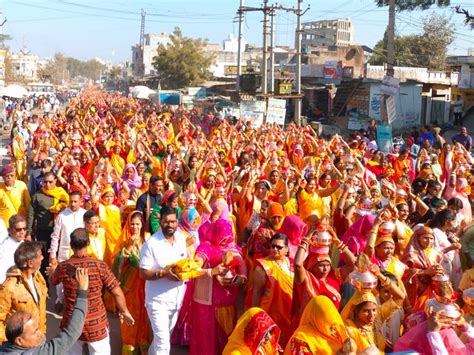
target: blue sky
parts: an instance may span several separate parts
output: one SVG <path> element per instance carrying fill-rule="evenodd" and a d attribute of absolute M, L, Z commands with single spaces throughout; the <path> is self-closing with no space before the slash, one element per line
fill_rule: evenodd
<path fill-rule="evenodd" d="M 180 26 L 185 36 L 206 38 L 213 43 L 220 43 L 231 33 L 237 35 L 238 25 L 234 20 L 240 0 L 62 0 L 1 0 L 0 10 L 8 22 L 0 29 L 14 38 L 8 44 L 15 52 L 25 47 L 33 53 L 43 56 L 51 56 L 57 51 L 83 60 L 97 57 L 115 62 L 131 60 L 131 46 L 139 41 L 141 7 L 147 12 L 146 32 L 172 32 L 175 26 Z M 383 35 L 388 19 L 387 8 L 377 8 L 373 0 L 305 0 L 302 8 L 311 7 L 303 17 L 303 21 L 351 17 L 355 25 L 355 39 L 357 43 L 373 46 Z M 474 31 L 463 24 L 463 17 L 454 13 L 453 9 L 447 8 L 435 12 L 450 14 L 456 26 L 455 41 L 450 48 L 450 54 L 466 55 L 468 47 L 474 47 Z M 290 13 L 280 12 L 276 20 L 276 45 L 293 45 L 296 16 Z M 421 32 L 421 17 L 428 15 L 429 11 L 404 12 L 397 15 L 397 33 L 402 34 Z M 250 43 L 260 45 L 262 37 L 262 12 L 247 13 L 244 29 L 244 37 Z M 474 0 L 451 1 L 453 5 L 460 5 L 474 13 Z M 275 1 L 287 7 L 296 6 L 296 0 Z M 245 0 L 245 5 L 259 7 L 263 1 Z"/>

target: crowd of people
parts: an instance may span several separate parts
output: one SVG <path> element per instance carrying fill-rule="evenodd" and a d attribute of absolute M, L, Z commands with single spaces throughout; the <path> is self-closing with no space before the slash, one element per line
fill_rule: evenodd
<path fill-rule="evenodd" d="M 321 137 L 309 126 L 264 124 L 255 128 L 248 122 L 181 107 L 161 106 L 116 93 L 88 90 L 70 100 L 65 110 L 37 115 L 13 110 L 9 164 L 2 166 L 0 190 L 0 337 L 6 353 L 39 345 L 26 342 L 22 324 L 36 318 L 38 335 L 46 335 L 46 297 L 55 295 L 55 313 L 62 313 L 61 329 L 69 330 L 83 296 L 89 299 L 81 334 L 60 353 L 81 354 L 86 345 L 90 354 L 111 354 L 107 311 L 119 314 L 123 354 L 169 354 L 172 345 L 189 346 L 189 354 L 373 354 L 408 351 L 429 354 L 466 354 L 474 352 L 474 227 L 472 223 L 474 187 L 472 140 L 465 127 L 448 143 L 437 126 L 413 130 L 402 145 L 392 145 L 390 152 L 379 151 L 375 137 L 377 124 L 346 136 Z M 84 287 L 84 275 L 86 270 L 89 284 Z"/>

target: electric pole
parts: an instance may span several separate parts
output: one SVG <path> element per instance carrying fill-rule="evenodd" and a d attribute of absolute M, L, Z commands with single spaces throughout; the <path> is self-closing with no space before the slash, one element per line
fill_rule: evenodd
<path fill-rule="evenodd" d="M 274 48 L 275 46 L 275 16 L 276 14 L 274 9 L 272 7 L 272 10 L 270 14 L 271 18 L 270 41 L 270 76 L 269 74 L 270 82 L 270 92 L 273 94 L 275 90 L 274 85 L 275 56 Z"/>
<path fill-rule="evenodd" d="M 296 91 L 297 95 L 301 95 L 301 57 L 302 53 L 301 43 L 302 39 L 301 22 L 301 15 L 302 17 L 301 6 L 303 0 L 297 0 L 297 9 L 296 13 L 297 17 L 296 40 L 295 46 L 296 52 Z M 294 119 L 298 126 L 301 124 L 301 99 L 299 96 L 295 101 L 295 106 Z"/>
<path fill-rule="evenodd" d="M 395 0 L 389 0 L 389 15 L 387 31 L 387 67 L 386 72 L 387 76 L 394 77 L 394 48 L 395 26 Z"/>
<path fill-rule="evenodd" d="M 262 74 L 262 92 L 265 96 L 268 92 L 268 56 L 267 58 L 268 52 L 268 14 L 269 10 L 268 5 L 268 0 L 264 0 L 264 4 L 263 11 L 264 15 L 263 24 L 263 63 L 261 72 Z"/>
<path fill-rule="evenodd" d="M 237 65 L 237 73 L 236 90 L 238 95 L 240 92 L 240 76 L 242 73 L 241 57 L 242 53 L 242 48 L 243 29 L 243 25 L 244 13 L 242 9 L 244 4 L 244 0 L 240 0 L 240 4 L 238 12 L 239 18 L 238 39 L 238 44 Z"/>
<path fill-rule="evenodd" d="M 145 23 L 146 13 L 142 8 L 141 11 L 141 18 L 140 39 L 140 55 L 141 59 L 140 66 L 140 70 L 139 74 L 142 80 L 144 79 L 145 72 L 144 61 L 144 47 L 145 27 Z"/>

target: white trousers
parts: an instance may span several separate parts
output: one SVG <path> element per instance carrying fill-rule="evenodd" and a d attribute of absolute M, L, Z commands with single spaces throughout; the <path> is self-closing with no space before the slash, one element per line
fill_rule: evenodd
<path fill-rule="evenodd" d="M 109 334 L 107 337 L 101 340 L 94 342 L 86 342 L 78 340 L 73 345 L 70 349 L 66 354 L 69 355 L 83 355 L 83 347 L 84 343 L 87 344 L 89 355 L 111 355 L 111 350 Z"/>
<path fill-rule="evenodd" d="M 148 351 L 148 355 L 169 355 L 171 347 L 170 342 L 170 336 L 176 324 L 179 311 L 175 304 L 160 303 L 161 302 L 156 302 L 146 304 L 147 313 L 150 321 L 153 332 L 153 341 Z"/>

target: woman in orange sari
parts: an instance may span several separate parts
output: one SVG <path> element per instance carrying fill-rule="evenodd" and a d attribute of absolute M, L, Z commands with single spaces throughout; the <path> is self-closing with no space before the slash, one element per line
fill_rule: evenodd
<path fill-rule="evenodd" d="M 143 226 L 143 214 L 139 211 L 133 211 L 129 216 L 122 232 L 124 242 L 118 252 L 113 264 L 112 270 L 120 282 L 122 289 L 127 300 L 127 305 L 130 312 L 135 320 L 135 325 L 130 326 L 124 322 L 121 325 L 122 347 L 122 354 L 146 354 L 149 346 L 152 339 L 150 326 L 145 307 L 145 293 L 144 291 L 145 281 L 139 277 L 140 249 L 145 240 L 149 237 L 149 233 L 145 232 Z"/>
<path fill-rule="evenodd" d="M 431 228 L 423 226 L 416 230 L 412 236 L 404 254 L 402 261 L 407 265 L 408 269 L 403 278 L 409 300 L 414 312 L 423 311 L 425 306 L 426 301 L 432 297 L 432 286 L 431 288 L 432 276 L 446 273 L 440 263 L 442 259 L 442 255 L 433 247 L 435 238 L 433 230 Z"/>
<path fill-rule="evenodd" d="M 291 309 L 293 289 L 293 268 L 288 257 L 288 237 L 283 234 L 275 234 L 270 241 L 271 251 L 269 256 L 256 261 L 256 266 L 254 276 L 252 296 L 252 306 L 261 308 L 268 313 L 271 318 L 276 322 L 281 331 L 280 343 L 284 348 L 291 334 Z"/>

